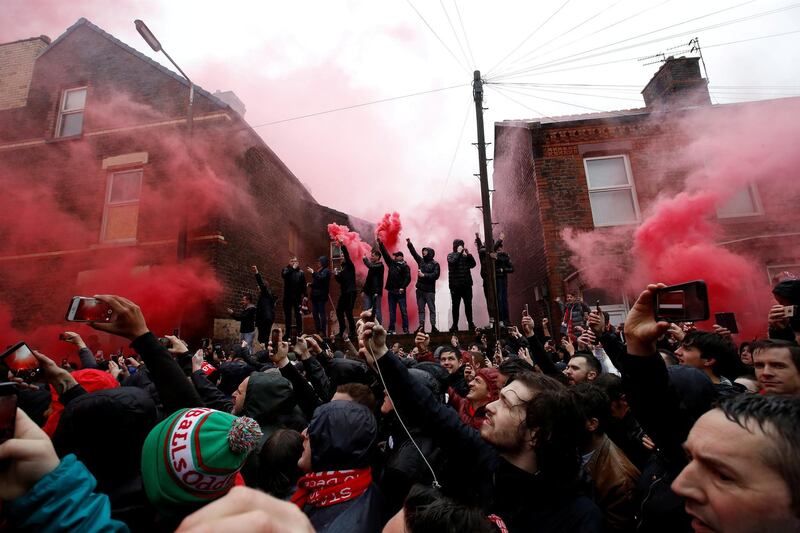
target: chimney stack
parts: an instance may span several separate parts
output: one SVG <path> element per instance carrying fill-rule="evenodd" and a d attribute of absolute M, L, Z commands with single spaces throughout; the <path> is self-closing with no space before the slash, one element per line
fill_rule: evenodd
<path fill-rule="evenodd" d="M 679 108 L 711 104 L 708 88 L 708 81 L 701 76 L 699 58 L 675 57 L 669 56 L 647 85 L 642 92 L 647 107 L 656 109 L 671 108 Z"/>

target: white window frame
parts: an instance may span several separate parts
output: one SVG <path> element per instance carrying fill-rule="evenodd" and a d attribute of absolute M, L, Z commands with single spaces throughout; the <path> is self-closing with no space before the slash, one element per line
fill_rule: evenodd
<path fill-rule="evenodd" d="M 66 115 L 78 114 L 79 113 L 84 114 L 86 106 L 85 102 L 88 97 L 88 86 L 81 87 L 76 87 L 64 90 L 62 94 L 61 99 L 55 133 L 56 138 L 74 137 L 83 133 L 83 129 L 85 122 L 82 122 L 80 133 L 67 136 L 61 135 L 61 129 L 63 122 L 63 117 Z M 81 109 L 65 110 L 68 94 L 77 91 L 85 91 L 86 95 L 84 99 L 84 105 Z"/>
<path fill-rule="evenodd" d="M 144 168 L 140 167 L 115 169 L 108 172 L 106 187 L 106 191 L 101 230 L 101 243 L 117 243 L 136 242 L 136 237 L 124 239 L 116 239 L 110 240 L 106 238 L 106 234 L 108 219 L 109 207 L 115 207 L 131 205 L 139 205 L 141 201 L 141 193 L 144 177 Z M 116 174 L 130 173 L 129 172 L 139 171 L 140 177 L 137 199 L 133 201 L 111 202 L 111 198 L 113 182 L 113 179 Z"/>
<path fill-rule="evenodd" d="M 763 207 L 757 187 L 753 182 L 747 185 L 756 210 L 754 212 L 743 214 L 738 214 L 720 215 L 718 208 L 716 212 L 717 219 L 723 220 L 728 219 L 735 219 L 760 216 L 764 214 Z"/>
<path fill-rule="evenodd" d="M 636 189 L 632 174 L 629 158 L 627 154 L 615 154 L 615 155 L 588 157 L 583 158 L 584 169 L 589 196 L 590 206 L 591 209 L 591 193 L 595 192 L 630 191 L 632 198 L 636 220 L 633 221 L 620 223 L 598 223 L 593 219 L 593 223 L 595 227 L 608 227 L 630 225 L 638 224 L 641 220 L 641 216 Z M 627 185 L 618 185 L 592 188 L 590 182 L 588 166 L 588 161 L 621 158 L 622 157 L 628 183 Z"/>

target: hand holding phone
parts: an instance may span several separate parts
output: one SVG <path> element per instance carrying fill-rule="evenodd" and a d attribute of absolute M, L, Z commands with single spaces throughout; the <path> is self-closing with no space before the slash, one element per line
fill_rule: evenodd
<path fill-rule="evenodd" d="M 709 307 L 707 286 L 704 281 L 698 280 L 677 285 L 658 288 L 655 293 L 655 302 L 654 311 L 656 321 L 671 322 L 688 322 L 703 321 L 709 319 Z"/>
<path fill-rule="evenodd" d="M 102 322 L 107 323 L 111 321 L 113 312 L 109 304 L 95 298 L 76 296 L 71 299 L 66 315 L 66 320 L 73 322 Z"/>
<path fill-rule="evenodd" d="M 19 342 L 11 347 L 0 355 L 0 365 L 8 369 L 16 377 L 21 379 L 26 382 L 31 382 L 39 376 L 42 370 L 38 360 L 32 351 L 25 342 Z"/>

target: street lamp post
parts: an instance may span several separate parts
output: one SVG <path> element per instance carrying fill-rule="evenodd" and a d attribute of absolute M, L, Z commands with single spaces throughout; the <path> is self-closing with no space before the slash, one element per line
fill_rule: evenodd
<path fill-rule="evenodd" d="M 186 74 L 169 55 L 163 48 L 158 40 L 142 20 L 136 19 L 134 22 L 138 32 L 151 48 L 154 52 L 162 52 L 172 64 L 189 83 L 189 90 L 187 114 L 187 126 L 188 146 L 191 156 L 191 149 L 193 133 L 193 114 L 194 84 Z M 181 224 L 178 236 L 177 255 L 178 262 L 183 262 L 186 258 L 188 234 L 188 216 L 187 209 L 184 207 L 182 215 Z"/>

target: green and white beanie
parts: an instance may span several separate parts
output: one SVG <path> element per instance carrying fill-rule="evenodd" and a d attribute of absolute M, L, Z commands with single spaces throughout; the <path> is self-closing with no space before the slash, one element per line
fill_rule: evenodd
<path fill-rule="evenodd" d="M 237 417 L 228 413 L 206 408 L 188 408 L 176 412 L 153 428 L 144 442 L 141 467 L 143 483 L 149 500 L 161 513 L 172 514 L 192 509 L 223 496 L 234 486 L 239 471 L 244 465 L 249 453 L 257 447 L 262 435 L 261 429 L 256 421 L 248 417 Z"/>

